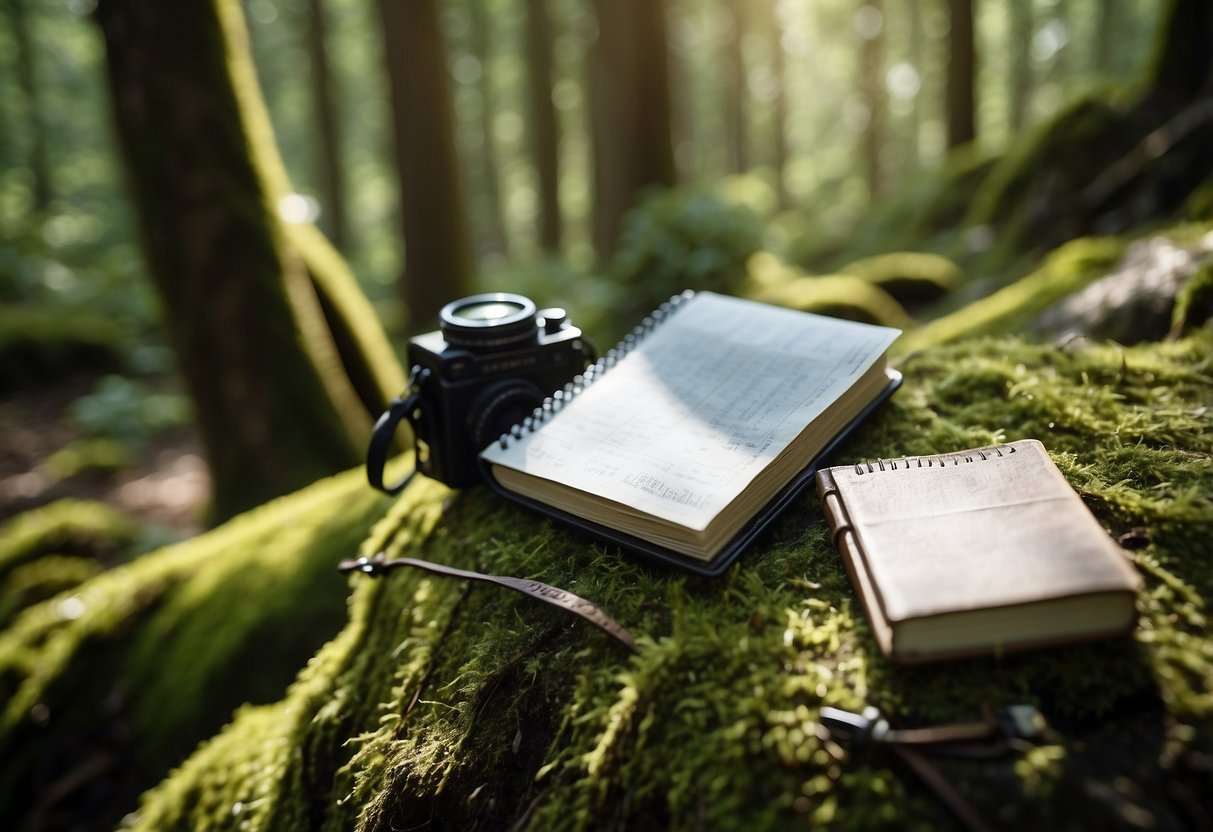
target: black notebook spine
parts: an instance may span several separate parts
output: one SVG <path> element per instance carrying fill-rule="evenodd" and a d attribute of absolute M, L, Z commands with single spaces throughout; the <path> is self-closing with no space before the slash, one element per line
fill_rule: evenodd
<path fill-rule="evenodd" d="M 694 296 L 694 291 L 686 290 L 663 303 L 649 314 L 612 348 L 563 387 L 550 395 L 524 419 L 514 425 L 497 440 L 502 449 L 508 448 L 512 441 L 536 430 L 573 399 L 608 372 L 620 361 L 636 348 L 656 328 Z"/>
<path fill-rule="evenodd" d="M 941 469 L 1013 455 L 1016 451 L 1015 446 L 1005 444 L 985 447 L 954 454 L 879 459 L 862 463 L 856 463 L 854 467 L 857 474 L 862 475 L 887 471 L 906 470 L 912 468 L 934 468 Z"/>

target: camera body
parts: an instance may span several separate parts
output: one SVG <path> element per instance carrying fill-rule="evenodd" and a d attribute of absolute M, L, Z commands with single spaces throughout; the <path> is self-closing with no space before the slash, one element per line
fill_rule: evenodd
<path fill-rule="evenodd" d="M 545 398 L 580 374 L 595 358 L 594 347 L 570 321 L 562 308 L 537 309 L 531 300 L 517 294 L 495 293 L 468 297 L 446 305 L 440 312 L 440 329 L 410 339 L 406 354 L 416 380 L 417 406 L 407 414 L 416 438 L 416 470 L 455 488 L 481 481 L 478 453 L 542 404 Z"/>

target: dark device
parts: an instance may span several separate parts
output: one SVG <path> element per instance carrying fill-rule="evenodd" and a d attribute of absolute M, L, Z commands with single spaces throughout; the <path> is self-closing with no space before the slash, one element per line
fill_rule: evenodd
<path fill-rule="evenodd" d="M 382 483 L 383 468 L 395 430 L 401 419 L 408 419 L 415 437 L 417 471 L 455 488 L 481 481 L 478 452 L 544 404 L 543 399 L 581 373 L 597 357 L 591 343 L 560 308 L 537 309 L 533 302 L 524 296 L 506 293 L 472 295 L 445 305 L 439 312 L 439 330 L 411 338 L 406 352 L 410 370 L 409 389 L 377 420 L 366 459 L 370 484 L 391 494 L 400 491 L 412 476 L 390 487 Z"/>

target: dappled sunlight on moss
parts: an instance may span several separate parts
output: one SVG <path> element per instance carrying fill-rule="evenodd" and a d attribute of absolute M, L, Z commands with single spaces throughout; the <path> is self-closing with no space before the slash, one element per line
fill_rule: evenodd
<path fill-rule="evenodd" d="M 1062 351 L 1009 339 L 968 342 L 903 358 L 906 386 L 846 443 L 839 459 L 927 453 L 1028 436 L 1039 437 L 1100 520 L 1125 540 L 1146 581 L 1135 637 L 1017 655 L 902 669 L 882 660 L 811 495 L 720 580 L 696 579 L 641 565 L 614 550 L 511 507 L 480 487 L 452 496 L 425 483 L 397 504 L 363 547 L 544 580 L 598 602 L 639 637 L 640 655 L 630 658 L 594 630 L 501 590 L 402 571 L 378 580 L 355 576 L 349 625 L 307 666 L 282 702 L 246 711 L 144 800 L 137 829 L 230 826 L 234 805 L 250 829 L 405 829 L 437 816 L 456 826 L 528 824 L 533 828 L 716 826 L 773 827 L 794 821 L 852 828 L 930 828 L 946 822 L 941 808 L 885 756 L 846 762 L 816 726 L 819 707 L 874 704 L 907 723 L 976 718 L 984 708 L 1022 702 L 1038 704 L 1061 731 L 1030 754 L 999 763 L 949 763 L 949 775 L 991 817 L 1011 826 L 1097 822 L 1090 803 L 1072 799 L 1078 779 L 1130 777 L 1162 817 L 1176 818 L 1159 778 L 1191 781 L 1193 753 L 1213 740 L 1213 652 L 1205 621 L 1213 590 L 1208 540 L 1213 533 L 1213 414 L 1206 408 L 1213 385 L 1213 336 L 1203 334 L 1172 343 L 1130 348 L 1077 343 Z M 1148 741 L 1168 748 L 1166 767 L 1128 746 Z M 1109 762 L 1096 770 L 1081 760 L 1105 753 Z M 1167 720 L 1140 721 L 1164 706 Z"/>

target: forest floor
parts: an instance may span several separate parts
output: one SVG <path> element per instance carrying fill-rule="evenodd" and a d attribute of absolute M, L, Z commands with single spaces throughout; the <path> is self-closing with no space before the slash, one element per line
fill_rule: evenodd
<path fill-rule="evenodd" d="M 0 521 L 64 497 L 101 501 L 148 526 L 166 531 L 166 537 L 184 539 L 202 531 L 201 517 L 211 485 L 198 430 L 192 425 L 180 426 L 154 436 L 133 453 L 129 465 L 117 471 L 93 471 L 62 479 L 47 470 L 46 460 L 54 453 L 81 439 L 84 433 L 69 416 L 69 405 L 95 387 L 96 376 L 80 375 L 34 388 L 10 392 L 0 399 L 0 497 Z"/>

